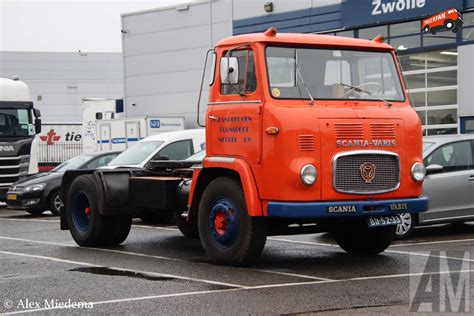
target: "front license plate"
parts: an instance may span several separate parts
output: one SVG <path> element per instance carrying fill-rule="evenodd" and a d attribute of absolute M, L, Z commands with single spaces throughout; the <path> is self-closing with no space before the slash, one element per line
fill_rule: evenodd
<path fill-rule="evenodd" d="M 396 215 L 392 216 L 378 217 L 374 217 L 367 219 L 368 226 L 371 227 L 388 226 L 401 224 L 401 221 L 400 216 Z"/>
<path fill-rule="evenodd" d="M 7 200 L 17 200 L 17 195 L 15 194 L 8 194 L 7 196 Z"/>

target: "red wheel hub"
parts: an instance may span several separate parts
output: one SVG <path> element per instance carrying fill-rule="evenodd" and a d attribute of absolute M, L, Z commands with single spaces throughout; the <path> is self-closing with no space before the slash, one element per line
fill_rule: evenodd
<path fill-rule="evenodd" d="M 92 208 L 88 207 L 87 208 L 86 207 L 84 211 L 86 215 L 90 215 L 91 211 L 91 209 Z"/>
<path fill-rule="evenodd" d="M 222 236 L 223 235 L 225 234 L 226 230 L 228 225 L 226 216 L 224 215 L 226 214 L 221 211 L 217 211 L 214 217 L 214 227 L 217 233 Z"/>

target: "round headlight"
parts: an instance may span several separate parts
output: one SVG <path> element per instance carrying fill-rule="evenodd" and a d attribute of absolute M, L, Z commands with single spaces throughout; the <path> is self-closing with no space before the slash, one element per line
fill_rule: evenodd
<path fill-rule="evenodd" d="M 301 180 L 303 183 L 304 184 L 309 186 L 310 185 L 314 184 L 315 180 L 316 180 L 317 174 L 316 168 L 312 165 L 310 164 L 306 164 L 308 165 L 303 166 L 300 173 Z"/>
<path fill-rule="evenodd" d="M 417 162 L 412 166 L 411 171 L 411 175 L 413 179 L 417 182 L 422 182 L 424 179 L 426 175 L 426 169 L 423 163 Z"/>

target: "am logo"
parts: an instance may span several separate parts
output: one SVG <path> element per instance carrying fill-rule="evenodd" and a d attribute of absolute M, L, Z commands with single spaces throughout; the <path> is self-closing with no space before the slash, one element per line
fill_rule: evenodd
<path fill-rule="evenodd" d="M 457 9 L 453 8 L 448 10 L 441 12 L 423 20 L 422 27 L 422 31 L 425 33 L 430 33 L 434 35 L 439 31 L 446 30 L 450 30 L 455 33 L 459 31 L 463 23 L 462 15 L 458 11 Z"/>

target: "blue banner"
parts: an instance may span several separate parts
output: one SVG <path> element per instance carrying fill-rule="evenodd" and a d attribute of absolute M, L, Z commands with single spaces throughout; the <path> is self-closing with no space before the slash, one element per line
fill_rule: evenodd
<path fill-rule="evenodd" d="M 345 0 L 342 4 L 342 26 L 349 27 L 382 23 L 401 21 L 409 19 L 417 18 L 421 18 L 432 15 L 448 9 L 455 8 L 459 10 L 463 9 L 464 0 Z"/>

